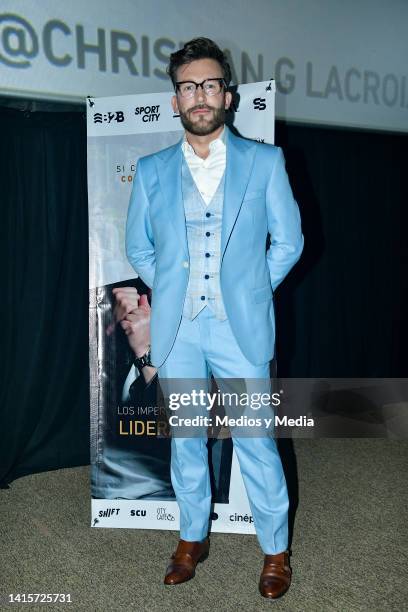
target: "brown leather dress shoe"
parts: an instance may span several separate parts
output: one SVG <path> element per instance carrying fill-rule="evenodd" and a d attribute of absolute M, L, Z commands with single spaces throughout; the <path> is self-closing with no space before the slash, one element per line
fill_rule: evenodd
<path fill-rule="evenodd" d="M 263 597 L 275 599 L 283 595 L 289 588 L 291 581 L 291 569 L 289 565 L 289 551 L 285 551 L 278 554 L 272 555 L 265 555 L 264 566 L 260 577 L 259 590 Z"/>
<path fill-rule="evenodd" d="M 180 539 L 176 550 L 173 554 L 170 562 L 167 568 L 164 580 L 164 584 L 169 585 L 179 584 L 189 580 L 194 577 L 197 563 L 203 561 L 208 557 L 209 549 L 209 541 L 207 537 L 203 542 L 191 542 Z"/>

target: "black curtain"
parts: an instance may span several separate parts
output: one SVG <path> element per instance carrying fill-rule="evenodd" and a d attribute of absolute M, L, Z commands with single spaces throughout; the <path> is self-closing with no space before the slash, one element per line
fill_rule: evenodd
<path fill-rule="evenodd" d="M 310 126 L 287 125 L 277 122 L 276 141 L 284 150 L 292 186 L 301 211 L 305 245 L 302 258 L 276 293 L 278 366 L 281 376 L 304 377 L 406 377 L 408 370 L 408 264 L 407 213 L 408 195 L 407 162 L 408 135 Z"/>
<path fill-rule="evenodd" d="M 86 131 L 84 113 L 27 112 L 5 109 L 0 112 L 0 151 L 3 284 L 2 314 L 3 332 L 1 458 L 0 481 L 5 486 L 17 477 L 30 473 L 89 463 L 88 284 L 88 240 L 86 174 Z M 406 377 L 408 361 L 407 284 L 408 244 L 406 237 L 408 183 L 406 177 L 408 135 L 308 126 L 276 122 L 276 143 L 283 147 L 292 185 L 301 210 L 306 245 L 302 258 L 276 293 L 278 374 L 283 377 Z"/>
<path fill-rule="evenodd" d="M 88 243 L 86 153 L 86 127 L 84 113 L 32 112 L 4 109 L 0 113 L 1 252 L 3 266 L 2 325 L 1 438 L 1 458 L 0 481 L 4 485 L 23 474 L 89 463 L 88 322 Z"/>

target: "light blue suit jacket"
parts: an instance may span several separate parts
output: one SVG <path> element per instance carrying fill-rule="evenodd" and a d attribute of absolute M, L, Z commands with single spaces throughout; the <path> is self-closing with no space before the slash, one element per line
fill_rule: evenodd
<path fill-rule="evenodd" d="M 226 312 L 233 332 L 244 355 L 254 365 L 264 364 L 274 357 L 275 331 L 273 292 L 299 258 L 304 247 L 299 211 L 288 180 L 282 150 L 278 147 L 238 138 L 227 127 L 227 152 L 221 246 L 220 284 Z M 139 160 L 129 205 L 126 232 L 126 250 L 129 261 L 146 285 L 152 288 L 151 341 L 153 365 L 159 367 L 163 364 L 173 345 L 181 319 L 189 275 L 189 258 L 181 183 L 182 151 L 180 143 Z M 270 247 L 266 252 L 266 242 L 268 231 L 272 237 Z"/>

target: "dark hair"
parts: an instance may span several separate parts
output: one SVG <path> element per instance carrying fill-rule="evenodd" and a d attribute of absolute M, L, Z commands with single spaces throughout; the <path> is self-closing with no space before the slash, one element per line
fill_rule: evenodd
<path fill-rule="evenodd" d="M 176 80 L 176 71 L 181 66 L 200 59 L 213 59 L 219 63 L 223 72 L 223 77 L 227 88 L 231 80 L 231 71 L 230 66 L 225 55 L 215 42 L 210 39 L 203 37 L 198 37 L 185 43 L 183 48 L 171 54 L 169 63 L 167 67 L 167 73 L 170 77 L 175 88 Z"/>

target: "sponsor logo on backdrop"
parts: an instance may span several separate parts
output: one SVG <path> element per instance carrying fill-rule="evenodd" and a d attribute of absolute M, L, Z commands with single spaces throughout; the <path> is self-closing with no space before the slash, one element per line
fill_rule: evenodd
<path fill-rule="evenodd" d="M 120 509 L 121 508 L 107 508 L 109 509 L 101 510 L 99 511 L 98 516 L 101 517 L 109 517 L 115 515 L 115 516 L 119 515 Z"/>
<path fill-rule="evenodd" d="M 158 122 L 160 115 L 159 109 L 160 111 L 160 104 L 156 105 L 150 105 L 138 107 L 135 108 L 135 115 L 139 118 L 145 123 L 150 122 Z"/>
<path fill-rule="evenodd" d="M 230 522 L 243 522 L 252 524 L 253 523 L 253 519 L 252 515 L 244 514 L 243 515 L 236 513 L 229 515 L 229 518 Z"/>
<path fill-rule="evenodd" d="M 98 113 L 94 113 L 94 119 L 93 117 L 94 124 L 101 123 L 106 123 L 110 124 L 113 120 L 117 123 L 122 123 L 125 119 L 123 111 L 115 111 L 117 112 Z"/>
<path fill-rule="evenodd" d="M 211 512 L 210 515 L 210 519 L 213 521 L 217 520 L 219 517 L 219 515 L 215 512 Z"/>
<path fill-rule="evenodd" d="M 266 109 L 266 98 L 265 98 L 258 97 L 253 99 L 253 104 L 254 110 L 257 110 L 262 111 Z"/>
<path fill-rule="evenodd" d="M 144 509 L 131 509 L 130 512 L 130 516 L 145 517 L 146 515 L 146 510 Z"/>
<path fill-rule="evenodd" d="M 175 521 L 175 517 L 170 513 L 169 513 L 165 507 L 160 507 L 158 508 L 157 509 L 157 520 L 162 520 L 171 521 L 171 522 Z"/>

